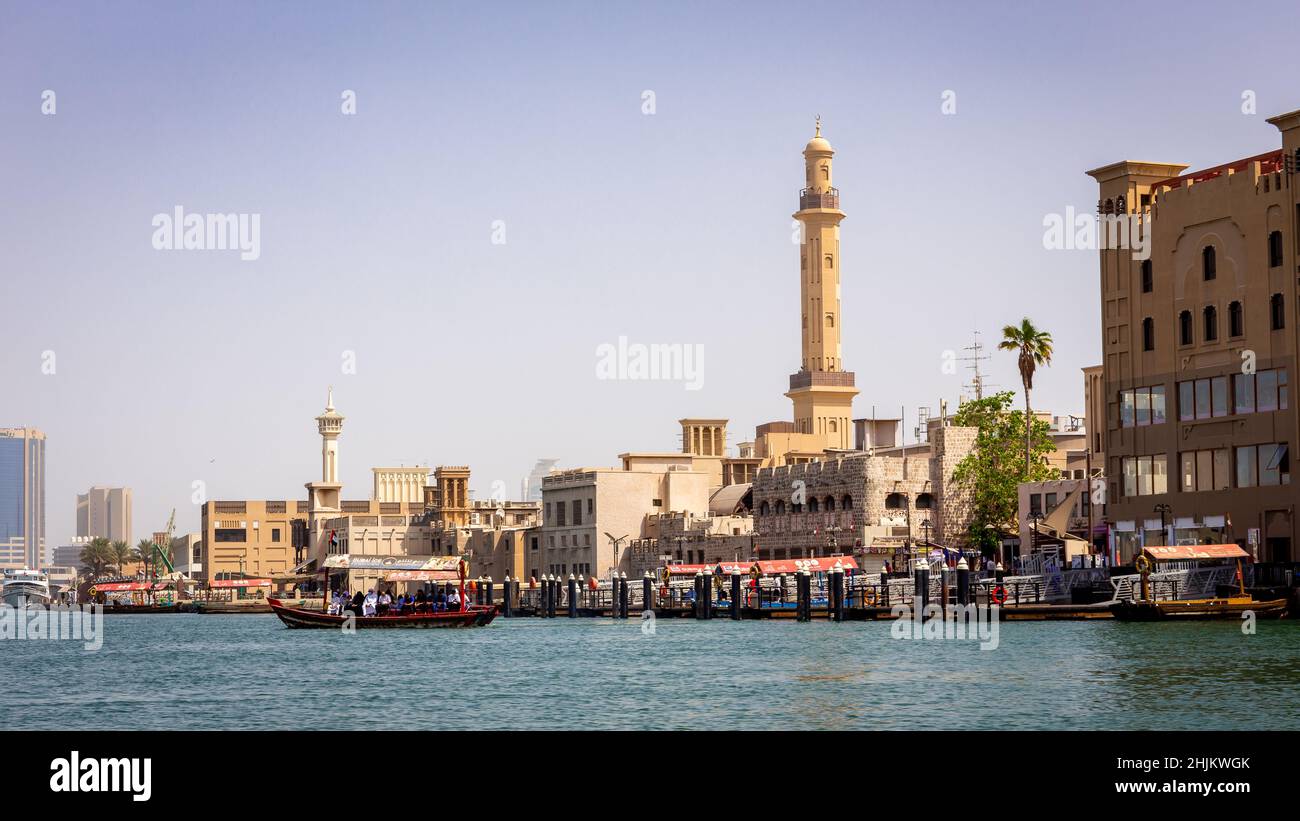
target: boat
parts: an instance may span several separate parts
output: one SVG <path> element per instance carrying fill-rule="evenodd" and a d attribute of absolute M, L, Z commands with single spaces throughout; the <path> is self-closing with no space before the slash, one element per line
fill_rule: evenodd
<path fill-rule="evenodd" d="M 0 601 L 7 606 L 19 608 L 31 605 L 44 606 L 50 604 L 50 594 L 47 574 L 27 568 L 5 570 L 3 577 L 0 581 Z"/>
<path fill-rule="evenodd" d="M 321 611 L 289 606 L 278 599 L 268 597 L 267 604 L 288 628 L 299 629 L 340 629 L 349 623 L 352 627 L 369 629 L 474 627 L 487 625 L 496 617 L 498 609 L 496 605 L 469 605 L 465 610 L 428 612 L 402 615 L 364 616 L 340 616 Z"/>
<path fill-rule="evenodd" d="M 1111 605 L 1111 612 L 1117 620 L 1130 621 L 1198 620 L 1217 619 L 1241 619 L 1244 613 L 1251 612 L 1258 618 L 1276 619 L 1287 615 L 1287 599 L 1256 600 L 1248 596 L 1233 596 L 1222 598 L 1146 601 L 1118 601 Z"/>

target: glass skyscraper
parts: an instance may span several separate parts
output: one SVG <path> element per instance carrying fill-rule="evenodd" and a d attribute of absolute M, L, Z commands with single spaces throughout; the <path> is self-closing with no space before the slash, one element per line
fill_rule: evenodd
<path fill-rule="evenodd" d="M 28 428 L 0 428 L 0 568 L 40 567 L 44 560 L 45 536 L 45 435 L 39 430 Z"/>

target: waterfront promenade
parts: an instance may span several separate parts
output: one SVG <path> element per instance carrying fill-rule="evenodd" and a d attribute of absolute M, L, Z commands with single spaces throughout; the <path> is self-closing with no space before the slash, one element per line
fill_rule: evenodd
<path fill-rule="evenodd" d="M 638 619 L 504 619 L 474 631 L 289 631 L 270 615 L 226 617 L 178 614 L 105 616 L 104 647 L 91 653 L 70 642 L 5 642 L 5 665 L 21 680 L 44 684 L 0 693 L 0 721 L 47 728 L 196 729 L 598 729 L 1300 729 L 1300 717 L 1275 708 L 1300 696 L 1300 622 L 1260 622 L 1257 635 L 1245 636 L 1236 622 L 1144 625 L 1110 621 L 1003 623 L 997 650 L 981 651 L 978 642 L 895 640 L 888 622 L 790 622 L 659 620 L 649 635 Z"/>

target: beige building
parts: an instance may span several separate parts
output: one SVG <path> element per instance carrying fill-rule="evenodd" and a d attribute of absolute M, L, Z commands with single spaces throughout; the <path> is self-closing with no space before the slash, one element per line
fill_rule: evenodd
<path fill-rule="evenodd" d="M 434 473 L 434 484 L 425 488 L 425 507 L 434 514 L 434 518 L 444 527 L 465 525 L 469 523 L 472 510 L 468 484 L 471 473 L 469 466 L 438 466 Z"/>
<path fill-rule="evenodd" d="M 423 504 L 425 497 L 425 488 L 428 484 L 429 468 L 417 466 L 415 467 L 381 468 L 372 468 L 373 480 L 372 498 L 381 502 L 403 502 L 415 504 Z"/>
<path fill-rule="evenodd" d="M 78 494 L 76 507 L 77 525 L 77 536 L 87 538 L 105 538 L 111 541 L 122 541 L 132 545 L 132 490 L 129 488 L 94 486 L 84 494 Z"/>
<path fill-rule="evenodd" d="M 1268 120 L 1281 133 L 1281 149 L 1188 174 L 1183 164 L 1121 161 L 1088 172 L 1099 184 L 1099 209 L 1103 220 L 1137 222 L 1150 236 L 1150 258 L 1113 246 L 1100 252 L 1104 393 L 1104 449 L 1113 540 L 1121 560 L 1129 560 L 1143 544 L 1237 542 L 1263 561 L 1296 561 L 1296 492 L 1291 483 L 1290 449 L 1300 438 L 1297 413 L 1290 397 L 1297 354 L 1297 287 L 1300 205 L 1294 174 L 1300 143 L 1300 111 Z"/>

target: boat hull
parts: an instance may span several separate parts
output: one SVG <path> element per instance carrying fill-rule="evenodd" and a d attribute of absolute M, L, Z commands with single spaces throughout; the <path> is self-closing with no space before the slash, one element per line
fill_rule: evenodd
<path fill-rule="evenodd" d="M 1249 612 L 1260 618 L 1282 618 L 1287 612 L 1287 599 L 1258 601 L 1244 597 L 1184 600 L 1116 602 L 1110 609 L 1117 620 L 1128 621 L 1159 621 L 1180 620 L 1241 619 L 1243 614 Z"/>
<path fill-rule="evenodd" d="M 286 606 L 279 600 L 271 598 L 266 600 L 272 610 L 287 627 L 294 629 L 341 629 L 348 625 L 360 629 L 409 629 L 473 627 L 488 625 L 497 615 L 497 606 L 472 605 L 465 611 L 442 612 L 389 616 L 363 616 L 357 617 L 332 615 L 316 610 L 308 610 Z"/>

